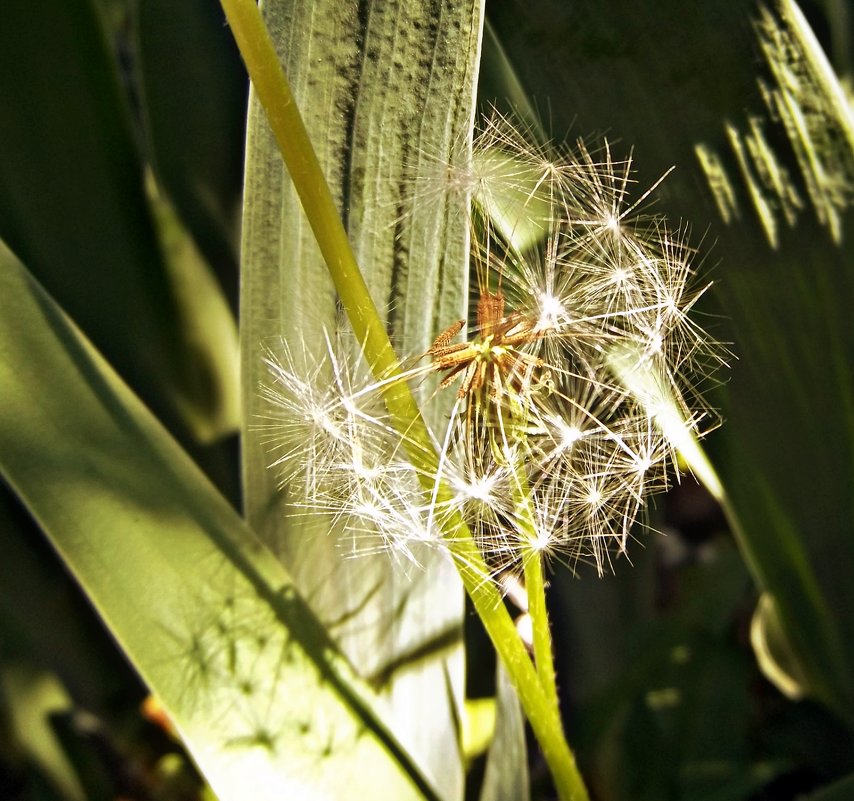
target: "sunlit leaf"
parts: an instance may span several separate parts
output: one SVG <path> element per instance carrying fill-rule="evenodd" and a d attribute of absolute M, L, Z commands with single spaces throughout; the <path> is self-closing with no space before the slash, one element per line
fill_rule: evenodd
<path fill-rule="evenodd" d="M 219 799 L 341 798 L 351 796 L 389 799 L 435 797 L 372 711 L 372 694 L 352 678 L 352 672 L 295 589 L 287 573 L 192 462 L 6 248 L 0 249 L 0 381 L 5 389 L 0 411 L 0 470 L 44 530 L 144 680 L 158 696 Z"/>
<path fill-rule="evenodd" d="M 786 696 L 795 700 L 803 698 L 808 687 L 807 682 L 785 636 L 771 596 L 764 592 L 760 597 L 751 622 L 750 639 L 760 667 L 767 678 Z"/>
<path fill-rule="evenodd" d="M 445 1 L 438 4 L 372 2 L 356 8 L 331 0 L 311 4 L 279 0 L 264 4 L 265 17 L 290 82 L 376 304 L 385 312 L 394 340 L 404 353 L 423 354 L 437 333 L 464 316 L 468 239 L 465 217 L 447 185 L 447 162 L 465 151 L 471 134 L 474 85 L 480 38 L 480 4 Z M 296 358 L 317 359 L 327 333 L 333 338 L 342 326 L 334 291 L 259 105 L 250 106 L 245 189 L 242 296 L 241 301 L 243 387 L 246 406 L 244 461 L 246 512 L 254 528 L 280 553 L 302 591 L 364 676 L 382 690 L 393 710 L 395 731 L 449 799 L 462 795 L 463 777 L 456 727 L 462 698 L 461 585 L 452 566 L 440 557 L 429 557 L 421 570 L 395 565 L 386 553 L 344 558 L 348 547 L 329 535 L 329 522 L 294 511 L 286 517 L 287 494 L 277 490 L 277 474 L 268 469 L 271 432 L 258 434 L 259 416 L 270 411 L 259 395 L 259 384 L 265 380 L 261 348 L 283 341 Z"/>
<path fill-rule="evenodd" d="M 82 785 L 50 724 L 50 715 L 68 712 L 71 703 L 67 693 L 55 676 L 41 671 L 33 670 L 32 665 L 9 663 L 0 668 L 0 695 L 10 715 L 15 736 L 19 746 L 68 801 L 82 801 L 86 798 Z"/>

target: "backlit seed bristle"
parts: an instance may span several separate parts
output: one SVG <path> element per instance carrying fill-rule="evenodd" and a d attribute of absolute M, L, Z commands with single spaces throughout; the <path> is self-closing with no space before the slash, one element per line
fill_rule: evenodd
<path fill-rule="evenodd" d="M 261 390 L 271 409 L 263 424 L 274 467 L 299 498 L 303 512 L 328 514 L 356 552 L 385 548 L 418 565 L 423 547 L 445 549 L 445 522 L 460 515 L 468 524 L 491 571 L 515 570 L 534 553 L 568 562 L 593 561 L 600 572 L 610 568 L 614 554 L 623 554 L 651 493 L 666 489 L 677 465 L 676 451 L 696 438 L 699 422 L 713 419 L 694 390 L 726 356 L 691 315 L 707 285 L 695 285 L 687 229 L 673 230 L 647 211 L 655 187 L 635 194 L 631 159 L 616 159 L 607 143 L 595 150 L 580 142 L 572 148 L 530 143 L 530 134 L 497 115 L 485 122 L 469 157 L 462 154 L 415 186 L 413 204 L 456 195 L 471 215 L 474 320 L 450 320 L 406 379 L 437 372 L 441 377 L 436 399 L 453 406 L 445 431 L 431 432 L 439 453 L 437 473 L 426 476 L 407 458 L 407 438 L 394 430 L 384 412 L 379 385 L 356 381 L 360 371 L 328 341 L 325 356 L 317 362 L 302 356 L 298 366 L 288 351 L 266 357 L 271 382 Z"/>

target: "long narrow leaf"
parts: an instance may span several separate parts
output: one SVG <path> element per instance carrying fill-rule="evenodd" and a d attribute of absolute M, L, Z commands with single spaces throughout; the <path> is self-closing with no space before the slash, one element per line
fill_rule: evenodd
<path fill-rule="evenodd" d="M 155 172 L 207 260 L 214 267 L 230 299 L 237 301 L 240 195 L 242 186 L 243 144 L 248 81 L 220 6 L 208 0 L 193 0 L 177 3 L 161 0 L 150 0 L 133 6 L 136 16 L 138 71 L 145 127 Z"/>
<path fill-rule="evenodd" d="M 174 274 L 158 245 L 144 184 L 144 165 L 135 139 L 128 99 L 123 93 L 117 59 L 111 54 L 95 0 L 48 0 L 37 12 L 24 0 L 4 3 L 0 42 L 0 138 L 5 156 L 0 160 L 0 237 L 10 245 L 131 385 L 173 430 L 211 435 L 234 429 L 234 415 L 223 420 L 221 405 L 235 379 L 226 360 L 212 357 L 211 330 L 224 319 L 210 281 L 197 283 L 193 294 L 176 292 L 175 280 L 193 281 L 199 270 Z M 198 339 L 199 328 L 208 336 Z"/>
<path fill-rule="evenodd" d="M 0 413 L 0 470 L 37 519 L 145 681 L 161 699 L 219 799 L 429 798 L 433 795 L 371 710 L 371 695 L 352 679 L 352 672 L 298 594 L 279 562 L 259 543 L 234 511 L 6 248 L 0 249 L 0 382 L 4 387 Z"/>
<path fill-rule="evenodd" d="M 465 223 L 440 187 L 420 203 L 412 202 L 414 177 L 441 176 L 443 165 L 465 146 L 471 131 L 481 13 L 480 2 L 366 3 L 360 9 L 331 0 L 309 3 L 286 0 L 265 4 L 265 18 L 348 229 L 351 242 L 379 307 L 387 310 L 390 330 L 406 352 L 423 353 L 437 332 L 464 315 L 468 239 Z M 262 346 L 282 347 L 310 363 L 341 327 L 334 291 L 261 109 L 254 101 L 250 107 L 244 218 L 242 321 L 243 387 L 246 401 L 244 467 L 247 518 L 269 543 L 275 546 L 320 617 L 333 625 L 336 638 L 363 674 L 384 690 L 394 709 L 395 731 L 425 765 L 446 798 L 460 797 L 463 775 L 455 729 L 462 692 L 461 587 L 453 567 L 439 558 L 428 558 L 423 570 L 401 570 L 385 553 L 346 558 L 327 521 L 288 511 L 286 494 L 278 491 L 265 437 L 253 429 L 269 410 L 257 392 L 263 380 Z"/>

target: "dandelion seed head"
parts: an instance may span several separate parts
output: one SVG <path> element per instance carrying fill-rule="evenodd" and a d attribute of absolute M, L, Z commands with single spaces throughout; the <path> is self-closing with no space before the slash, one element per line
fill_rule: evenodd
<path fill-rule="evenodd" d="M 384 549 L 409 564 L 420 564 L 423 548 L 448 549 L 442 533 L 450 520 L 467 522 L 492 574 L 515 569 L 531 553 L 592 562 L 600 573 L 611 567 L 614 554 L 622 554 L 651 493 L 667 488 L 676 453 L 695 448 L 699 425 L 709 414 L 693 388 L 724 358 L 694 318 L 693 309 L 705 289 L 694 287 L 694 256 L 685 226 L 670 230 L 663 218 L 649 213 L 654 187 L 636 192 L 631 156 L 620 160 L 606 142 L 596 149 L 583 141 L 567 147 L 541 142 L 497 114 L 484 122 L 469 154 L 464 146 L 432 166 L 427 182 L 417 183 L 408 204 L 456 201 L 471 216 L 472 260 L 477 286 L 477 325 L 454 323 L 436 337 L 421 373 L 435 371 L 456 399 L 445 430 L 436 432 L 439 454 L 436 475 L 425 475 L 409 461 L 407 436 L 394 430 L 380 400 L 380 385 L 361 378 L 367 371 L 343 358 L 329 340 L 323 360 L 268 359 L 271 384 L 261 391 L 271 408 L 264 425 L 272 460 L 285 481 L 303 493 L 303 511 L 328 515 L 349 537 L 353 553 Z"/>
<path fill-rule="evenodd" d="M 642 476 L 649 471 L 653 464 L 652 459 L 648 456 L 638 456 L 634 463 L 635 472 Z"/>
<path fill-rule="evenodd" d="M 621 222 L 619 217 L 615 214 L 611 212 L 607 212 L 604 217 L 603 222 L 604 227 L 612 233 L 618 235 L 621 230 Z"/>
<path fill-rule="evenodd" d="M 382 521 L 383 514 L 383 510 L 375 501 L 370 500 L 361 499 L 352 505 L 351 514 L 358 518 L 375 522 Z"/>
<path fill-rule="evenodd" d="M 311 404 L 307 411 L 307 421 L 321 431 L 325 432 L 335 439 L 339 439 L 343 438 L 343 432 L 341 428 L 331 416 L 328 409 L 316 404 Z"/>
<path fill-rule="evenodd" d="M 352 459 L 349 468 L 356 477 L 361 480 L 370 481 L 379 479 L 383 474 L 383 467 L 379 464 L 370 462 L 365 455 L 364 450 L 359 442 L 354 442 L 352 446 Z"/>
<path fill-rule="evenodd" d="M 632 274 L 631 270 L 621 266 L 616 266 L 611 275 L 610 282 L 616 286 L 621 287 L 628 283 Z"/>
<path fill-rule="evenodd" d="M 661 353 L 664 345 L 664 338 L 660 330 L 657 329 L 649 332 L 645 349 L 647 352 L 652 354 Z"/>
<path fill-rule="evenodd" d="M 554 546 L 554 539 L 550 529 L 538 525 L 534 529 L 534 536 L 528 539 L 528 546 L 531 551 L 540 554 L 548 554 Z"/>

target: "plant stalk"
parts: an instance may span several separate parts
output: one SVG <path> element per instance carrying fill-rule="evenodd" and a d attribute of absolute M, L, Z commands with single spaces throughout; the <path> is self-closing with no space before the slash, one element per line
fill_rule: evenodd
<path fill-rule="evenodd" d="M 542 552 L 538 549 L 530 548 L 524 558 L 524 574 L 529 606 L 528 610 L 532 623 L 534 657 L 537 674 L 544 691 L 555 711 L 559 715 L 559 705 L 553 656 L 553 649 L 546 602 Z"/>

